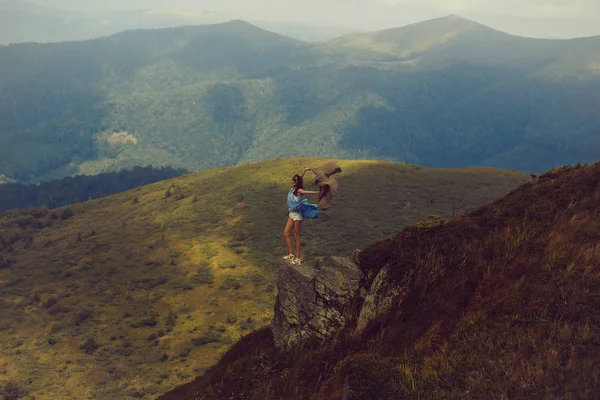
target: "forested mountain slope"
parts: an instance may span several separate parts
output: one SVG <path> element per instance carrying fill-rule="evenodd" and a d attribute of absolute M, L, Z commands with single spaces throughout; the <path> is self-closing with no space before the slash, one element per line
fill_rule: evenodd
<path fill-rule="evenodd" d="M 592 160 L 600 156 L 599 114 L 600 98 L 600 37 L 569 40 L 539 40 L 511 36 L 455 16 L 385 31 L 352 35 L 312 45 L 268 32 L 241 21 L 220 24 L 156 30 L 132 31 L 97 40 L 54 44 L 23 44 L 0 47 L 0 174 L 18 180 L 96 173 L 140 165 L 170 166 L 195 170 L 280 157 L 310 156 L 387 159 L 438 167 L 490 166 L 539 172 L 553 166 Z"/>

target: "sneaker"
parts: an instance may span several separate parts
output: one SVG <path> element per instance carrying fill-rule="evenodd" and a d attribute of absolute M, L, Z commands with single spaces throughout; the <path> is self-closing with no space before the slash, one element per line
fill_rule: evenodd
<path fill-rule="evenodd" d="M 289 255 L 282 257 L 285 261 L 286 260 L 293 261 L 295 257 L 294 256 L 293 254 L 289 254 Z"/>
<path fill-rule="evenodd" d="M 295 258 L 290 262 L 294 265 L 301 265 L 301 259 L 297 258 Z"/>

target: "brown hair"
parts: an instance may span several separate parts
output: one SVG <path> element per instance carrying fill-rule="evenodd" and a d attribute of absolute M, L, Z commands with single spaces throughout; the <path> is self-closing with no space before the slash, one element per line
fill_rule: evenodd
<path fill-rule="evenodd" d="M 298 191 L 299 189 L 303 189 L 303 178 L 299 175 L 295 175 L 293 176 L 294 186 L 294 196 L 298 197 Z"/>

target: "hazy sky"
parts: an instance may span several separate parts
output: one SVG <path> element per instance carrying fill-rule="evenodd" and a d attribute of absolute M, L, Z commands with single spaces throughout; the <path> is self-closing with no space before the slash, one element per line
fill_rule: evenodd
<path fill-rule="evenodd" d="M 452 14 L 456 14 L 514 34 L 550 37 L 570 37 L 600 35 L 600 0 L 382 0 L 166 0 L 32 0 L 36 3 L 56 8 L 91 11 L 135 9 L 178 9 L 190 12 L 206 11 L 224 14 L 229 17 L 250 20 L 277 20 L 305 22 L 328 26 L 348 27 L 373 30 L 405 25 L 411 23 Z"/>

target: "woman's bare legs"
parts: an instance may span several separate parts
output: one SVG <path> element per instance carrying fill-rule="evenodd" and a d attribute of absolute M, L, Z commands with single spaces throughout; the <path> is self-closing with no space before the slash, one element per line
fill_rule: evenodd
<path fill-rule="evenodd" d="M 294 225 L 294 221 L 290 218 L 288 218 L 283 234 L 284 237 L 288 248 L 288 254 L 293 254 L 293 250 L 290 235 L 292 228 Z"/>
<path fill-rule="evenodd" d="M 296 258 L 301 259 L 301 240 L 300 242 L 301 225 L 302 221 L 293 221 L 294 229 L 294 236 L 296 247 Z"/>

